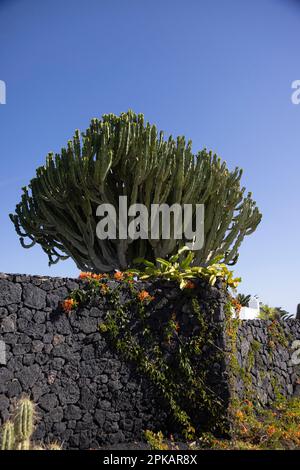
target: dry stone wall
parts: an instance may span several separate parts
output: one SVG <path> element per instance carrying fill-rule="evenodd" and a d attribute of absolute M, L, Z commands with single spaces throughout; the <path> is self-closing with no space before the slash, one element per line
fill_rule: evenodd
<path fill-rule="evenodd" d="M 25 394 L 35 401 L 40 418 L 34 436 L 36 440 L 59 440 L 67 448 L 97 448 L 104 445 L 112 445 L 141 439 L 143 430 L 148 429 L 176 432 L 176 425 L 161 394 L 147 379 L 136 371 L 133 365 L 123 360 L 110 346 L 99 330 L 99 325 L 106 315 L 107 305 L 100 298 L 96 304 L 84 307 L 68 316 L 58 306 L 81 283 L 75 279 L 0 274 L 0 424 L 7 419 L 17 399 Z M 300 320 L 290 320 L 285 322 L 282 330 L 275 332 L 276 340 L 270 336 L 271 323 L 256 320 L 241 322 L 238 328 L 236 353 L 239 366 L 233 371 L 234 381 L 229 380 L 230 372 L 223 357 L 219 354 L 219 360 L 211 364 L 207 375 L 209 384 L 228 407 L 232 384 L 237 395 L 242 398 L 247 395 L 247 387 L 251 384 L 253 394 L 265 405 L 274 399 L 276 389 L 286 396 L 299 395 L 299 379 L 297 366 L 291 364 L 292 342 L 300 337 Z M 212 328 L 219 327 L 214 347 L 223 352 L 228 348 L 225 315 L 228 299 L 220 284 L 213 287 L 204 284 L 198 288 L 197 295 L 201 311 Z M 175 309 L 181 317 L 181 322 L 190 334 L 194 332 L 193 316 L 179 288 L 169 283 L 148 283 L 145 287 L 156 295 L 150 313 L 156 319 Z M 207 346 L 207 356 L 212 358 L 211 347 Z M 111 290 L 117 285 L 113 281 L 109 281 Z"/>

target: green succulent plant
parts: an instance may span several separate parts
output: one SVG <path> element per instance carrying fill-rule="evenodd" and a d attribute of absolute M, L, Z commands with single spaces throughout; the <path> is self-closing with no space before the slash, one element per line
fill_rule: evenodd
<path fill-rule="evenodd" d="M 234 278 L 232 273 L 224 263 L 219 262 L 223 255 L 214 259 L 209 266 L 193 266 L 193 262 L 196 255 L 185 246 L 167 260 L 160 258 L 156 258 L 155 263 L 142 258 L 138 258 L 133 261 L 136 263 L 145 267 L 141 270 L 129 270 L 130 273 L 135 274 L 142 280 L 159 278 L 171 281 L 178 282 L 181 289 L 184 289 L 188 284 L 188 282 L 198 278 L 206 279 L 211 285 L 215 284 L 218 278 L 223 280 L 229 288 L 235 289 L 241 280 L 241 278 Z"/>
<path fill-rule="evenodd" d="M 73 138 L 59 154 L 48 153 L 45 165 L 38 168 L 35 176 L 23 190 L 21 202 L 17 204 L 15 211 L 10 217 L 20 238 L 22 246 L 29 248 L 37 242 L 48 256 L 50 265 L 71 256 L 80 270 L 99 273 L 131 267 L 133 259 L 137 256 L 149 259 L 170 256 L 186 243 L 185 239 L 177 240 L 172 233 L 170 239 L 152 239 L 150 233 L 148 239 L 110 239 L 100 240 L 96 235 L 96 210 L 99 204 L 110 203 L 118 210 L 119 196 L 128 196 L 128 205 L 136 203 L 144 204 L 150 213 L 151 204 L 194 204 L 205 204 L 204 246 L 195 253 L 194 264 L 206 266 L 214 257 L 224 254 L 224 262 L 229 265 L 237 260 L 239 248 L 245 236 L 254 232 L 261 219 L 261 215 L 249 192 L 246 196 L 245 189 L 240 184 L 242 170 L 229 171 L 225 162 L 205 149 L 193 155 L 191 142 L 182 137 L 165 139 L 163 132 L 158 132 L 156 126 L 145 122 L 143 115 L 129 111 L 118 116 L 110 114 L 102 115 L 102 120 L 94 119 L 84 134 L 77 130 Z M 191 214 L 192 222 L 196 221 L 195 214 Z"/>

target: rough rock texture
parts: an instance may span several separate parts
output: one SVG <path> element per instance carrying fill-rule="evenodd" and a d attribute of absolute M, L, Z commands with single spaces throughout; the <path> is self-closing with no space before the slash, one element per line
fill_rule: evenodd
<path fill-rule="evenodd" d="M 99 324 L 103 319 L 108 308 L 104 299 L 99 298 L 96 305 L 81 309 L 68 315 L 60 311 L 59 303 L 66 298 L 69 292 L 79 286 L 79 280 L 1 274 L 0 279 L 0 340 L 4 341 L 6 352 L 6 364 L 0 364 L 0 423 L 7 419 L 17 398 L 26 392 L 37 404 L 37 410 L 41 418 L 38 423 L 34 438 L 38 440 L 58 440 L 67 448 L 96 448 L 103 445 L 112 445 L 141 439 L 143 429 L 176 430 L 165 403 L 155 387 L 135 371 L 134 367 L 120 359 L 99 332 Z M 154 317 L 158 318 L 175 310 L 179 312 L 188 331 L 194 328 L 193 317 L 178 287 L 168 283 L 154 286 L 150 283 L 144 286 L 156 296 L 152 308 Z M 218 326 L 217 348 L 225 348 L 225 338 L 222 326 L 224 319 L 224 306 L 227 300 L 226 295 L 220 287 L 200 287 L 198 298 L 202 312 L 213 327 Z M 229 396 L 225 363 L 221 359 L 209 369 L 208 378 L 210 385 L 223 400 L 226 407 Z M 207 356 L 211 355 L 211 346 L 207 346 Z M 115 283 L 110 280 L 110 287 L 114 288 Z"/>
<path fill-rule="evenodd" d="M 79 286 L 79 280 L 19 275 L 0 275 L 0 342 L 2 354 L 4 344 L 6 355 L 6 362 L 1 354 L 0 362 L 0 424 L 8 417 L 16 400 L 25 393 L 35 400 L 40 417 L 35 434 L 35 440 L 58 440 L 67 448 L 96 448 L 100 446 L 113 446 L 140 439 L 144 429 L 176 431 L 176 427 L 161 396 L 155 387 L 135 371 L 134 367 L 121 359 L 109 345 L 99 331 L 99 323 L 104 319 L 108 307 L 105 299 L 98 298 L 96 304 L 82 308 L 68 316 L 60 310 L 59 303 L 67 297 L 69 292 Z M 268 321 L 254 320 L 240 322 L 237 333 L 236 366 L 231 370 L 224 354 L 219 354 L 217 361 L 212 360 L 207 375 L 208 383 L 227 408 L 231 394 L 235 394 L 241 398 L 249 397 L 267 405 L 280 393 L 285 396 L 300 395 L 299 365 L 292 364 L 293 342 L 300 339 L 300 320 L 287 320 L 278 325 Z M 228 352 L 229 339 L 226 334 L 225 305 L 228 299 L 220 284 L 213 287 L 200 283 L 197 289 L 197 296 L 202 315 L 216 333 L 212 345 L 206 345 L 200 362 L 206 358 L 213 358 L 214 348 Z M 159 323 L 161 318 L 175 311 L 185 334 L 192 334 L 196 327 L 188 299 L 173 283 L 160 283 L 140 284 L 156 297 L 150 308 L 151 321 Z M 167 348 L 165 353 L 172 357 L 172 351 Z M 110 288 L 114 288 L 117 284 L 110 280 Z"/>

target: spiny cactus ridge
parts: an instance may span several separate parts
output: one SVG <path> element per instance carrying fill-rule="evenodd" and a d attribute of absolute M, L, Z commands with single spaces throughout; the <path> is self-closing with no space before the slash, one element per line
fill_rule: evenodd
<path fill-rule="evenodd" d="M 2 431 L 1 450 L 13 450 L 15 447 L 15 440 L 14 423 L 11 421 L 6 421 L 3 426 Z"/>
<path fill-rule="evenodd" d="M 23 398 L 19 403 L 17 407 L 15 419 L 15 432 L 17 445 L 18 445 L 20 450 L 29 450 L 30 446 L 30 442 L 32 435 L 34 431 L 34 406 L 32 402 L 27 398 Z"/>
<path fill-rule="evenodd" d="M 31 441 L 35 426 L 35 418 L 36 416 L 34 403 L 28 398 L 24 396 L 17 404 L 13 419 L 6 421 L 3 425 L 1 431 L 1 450 L 42 450 L 46 449 L 51 450 L 59 450 L 62 448 L 56 443 L 51 443 L 48 447 L 41 445 L 43 444 L 36 445 Z"/>

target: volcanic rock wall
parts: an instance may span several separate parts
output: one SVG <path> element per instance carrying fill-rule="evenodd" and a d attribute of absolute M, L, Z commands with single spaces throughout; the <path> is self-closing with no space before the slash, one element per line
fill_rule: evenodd
<path fill-rule="evenodd" d="M 145 377 L 136 373 L 134 366 L 122 360 L 108 344 L 99 331 L 99 326 L 108 308 L 104 299 L 98 299 L 95 305 L 80 309 L 68 315 L 59 308 L 60 302 L 66 298 L 70 291 L 79 287 L 80 282 L 70 279 L 1 274 L 0 279 L 0 341 L 4 342 L 5 358 L 0 359 L 0 424 L 8 418 L 17 398 L 26 394 L 37 404 L 37 410 L 40 417 L 34 438 L 38 440 L 59 440 L 67 448 L 91 448 L 142 439 L 143 429 L 170 430 L 174 425 L 168 409 L 161 395 Z M 162 316 L 182 305 L 182 291 L 168 283 L 163 286 L 145 286 L 156 296 L 150 311 Z M 203 312 L 213 322 L 221 321 L 224 315 L 223 308 L 226 297 L 220 288 L 204 289 L 200 294 Z M 218 394 L 226 394 L 226 382 L 223 376 L 224 367 L 217 363 L 210 373 Z M 192 322 L 192 316 L 188 307 L 183 305 L 182 310 L 185 322 Z M 110 289 L 114 289 L 118 283 L 109 280 Z M 214 303 L 214 315 L 212 318 L 210 306 Z"/>
<path fill-rule="evenodd" d="M 108 307 L 104 298 L 67 315 L 59 307 L 61 301 L 80 285 L 79 280 L 33 276 L 0 274 L 0 424 L 7 419 L 14 406 L 16 399 L 25 394 L 35 401 L 40 419 L 37 425 L 34 438 L 38 440 L 62 442 L 65 448 L 90 448 L 140 440 L 144 429 L 176 431 L 176 426 L 167 405 L 155 386 L 135 370 L 134 365 L 123 360 L 108 343 L 98 328 L 106 314 Z M 240 321 L 238 328 L 235 353 L 237 365 L 230 370 L 232 364 L 220 355 L 218 360 L 210 365 L 207 376 L 209 385 L 223 402 L 226 409 L 233 393 L 242 399 L 249 396 L 267 405 L 280 393 L 287 397 L 299 392 L 298 366 L 292 363 L 293 342 L 300 339 L 300 320 L 288 320 L 279 325 L 264 321 Z M 205 284 L 198 286 L 196 295 L 206 322 L 219 333 L 214 340 L 214 347 L 226 354 L 230 341 L 227 335 L 226 311 L 229 299 L 219 283 L 214 287 Z M 175 311 L 183 325 L 193 334 L 195 327 L 189 299 L 172 283 L 149 283 L 141 285 L 156 296 L 150 307 L 150 314 L 159 319 Z M 207 346 L 205 355 L 213 357 L 211 346 Z M 118 283 L 109 280 L 110 289 L 114 289 Z"/>

